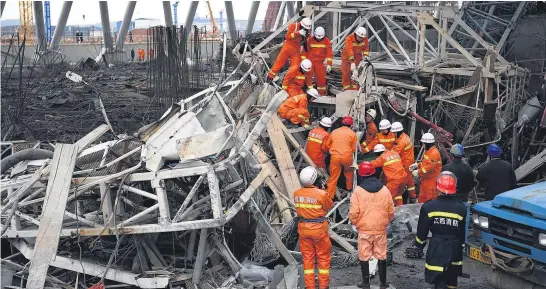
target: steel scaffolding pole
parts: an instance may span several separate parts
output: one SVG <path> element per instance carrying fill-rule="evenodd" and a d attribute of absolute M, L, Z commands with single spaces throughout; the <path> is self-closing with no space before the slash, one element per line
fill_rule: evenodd
<path fill-rule="evenodd" d="M 293 17 L 294 17 L 295 13 L 294 2 L 292 1 L 286 1 L 286 6 L 288 17 L 289 19 Z"/>
<path fill-rule="evenodd" d="M 47 45 L 46 34 L 44 14 L 43 5 L 42 1 L 36 1 L 34 2 L 33 3 L 33 7 L 35 24 L 36 36 L 36 41 L 38 45 L 38 51 L 42 52 L 46 49 Z"/>
<path fill-rule="evenodd" d="M 127 5 L 127 6 L 122 24 L 119 33 L 116 44 L 116 50 L 122 50 L 124 45 L 124 43 L 132 18 L 136 5 L 137 1 L 129 1 Z"/>
<path fill-rule="evenodd" d="M 106 48 L 107 52 L 111 52 L 113 49 L 113 44 L 110 26 L 109 16 L 108 9 L 108 2 L 106 1 L 99 1 L 99 6 L 100 10 L 102 27 L 103 31 L 103 35 L 104 47 Z"/>
<path fill-rule="evenodd" d="M 199 1 L 192 1 L 190 5 L 190 6 L 187 17 L 186 16 L 185 27 L 187 28 L 188 34 L 190 30 L 194 20 L 196 11 L 198 7 Z"/>
<path fill-rule="evenodd" d="M 73 2 L 71 1 L 64 1 L 63 5 L 59 19 L 54 32 L 53 38 L 50 44 L 49 49 L 52 50 L 57 50 L 63 35 L 67 20 L 70 13 L 71 7 Z"/>
<path fill-rule="evenodd" d="M 260 1 L 253 1 L 252 4 L 249 14 L 248 19 L 246 30 L 246 34 L 245 35 L 252 33 L 256 17 L 257 13 L 260 3 Z"/>
<path fill-rule="evenodd" d="M 0 9 L 0 18 L 3 14 L 3 12 L 6 2 L 6 1 L 1 1 L 0 4 L 1 4 Z"/>
<path fill-rule="evenodd" d="M 228 26 L 231 40 L 236 42 L 237 38 L 237 34 L 235 21 L 233 8 L 232 1 L 225 1 L 225 6 L 226 14 L 228 22 Z"/>
<path fill-rule="evenodd" d="M 163 8 L 165 21 L 165 25 L 168 27 L 170 27 L 174 26 L 173 20 L 173 16 L 172 14 L 170 1 L 162 1 Z"/>

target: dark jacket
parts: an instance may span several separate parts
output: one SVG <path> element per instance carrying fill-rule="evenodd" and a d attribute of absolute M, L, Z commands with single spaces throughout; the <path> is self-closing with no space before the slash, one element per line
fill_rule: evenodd
<path fill-rule="evenodd" d="M 466 201 L 469 193 L 471 192 L 475 185 L 473 170 L 469 165 L 465 163 L 460 159 L 455 158 L 452 162 L 442 167 L 442 171 L 449 171 L 453 173 L 457 178 L 457 186 L 456 191 L 457 199 L 461 201 Z"/>
<path fill-rule="evenodd" d="M 367 177 L 358 176 L 357 182 L 359 186 L 363 188 L 367 191 L 371 193 L 375 193 L 379 191 L 384 186 L 382 182 L 378 180 L 375 176 L 371 176 Z"/>
<path fill-rule="evenodd" d="M 439 195 L 437 199 L 426 202 L 421 206 L 416 237 L 414 244 L 420 248 L 424 248 L 427 242 L 427 237 L 430 230 L 432 236 L 428 242 L 429 244 L 426 255 L 425 276 L 426 283 L 436 283 L 438 277 L 443 278 L 447 275 L 454 276 L 460 276 L 462 273 L 463 248 L 462 247 L 465 241 L 465 232 L 467 208 L 462 202 L 456 200 L 455 196 L 443 195 Z"/>
<path fill-rule="evenodd" d="M 485 188 L 486 200 L 493 200 L 496 195 L 508 191 L 517 187 L 517 182 L 514 170 L 509 162 L 499 159 L 492 159 L 481 167 L 478 171 L 476 178 L 480 185 Z"/>

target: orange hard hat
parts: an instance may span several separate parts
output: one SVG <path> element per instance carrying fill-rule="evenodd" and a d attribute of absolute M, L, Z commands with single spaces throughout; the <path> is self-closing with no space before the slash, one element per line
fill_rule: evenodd
<path fill-rule="evenodd" d="M 439 174 L 436 181 L 437 189 L 438 191 L 443 193 L 446 194 L 456 194 L 457 180 L 456 175 L 451 172 L 447 171 L 444 171 Z"/>
<path fill-rule="evenodd" d="M 368 161 L 364 161 L 360 163 L 358 169 L 358 175 L 361 176 L 370 176 L 374 175 L 376 171 L 374 166 Z"/>
<path fill-rule="evenodd" d="M 350 116 L 344 116 L 342 119 L 341 123 L 344 125 L 351 126 L 352 126 L 354 122 L 352 117 Z"/>

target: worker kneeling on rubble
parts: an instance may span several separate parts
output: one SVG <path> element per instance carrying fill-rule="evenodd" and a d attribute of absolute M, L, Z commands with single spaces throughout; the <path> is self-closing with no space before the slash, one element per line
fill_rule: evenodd
<path fill-rule="evenodd" d="M 291 96 L 300 95 L 305 93 L 303 89 L 305 84 L 306 74 L 312 69 L 312 65 L 311 60 L 305 59 L 298 65 L 291 66 L 286 73 L 284 77 L 282 85 L 282 89 L 286 91 Z"/>
<path fill-rule="evenodd" d="M 326 154 L 329 152 L 324 143 L 329 136 L 328 130 L 332 127 L 332 120 L 328 117 L 323 117 L 319 123 L 319 127 L 315 128 L 310 131 L 308 136 L 307 141 L 305 148 L 306 152 L 318 168 L 326 168 Z"/>
<path fill-rule="evenodd" d="M 391 125 L 390 120 L 384 119 L 380 121 L 379 126 L 380 133 L 376 134 L 376 136 L 370 143 L 362 142 L 361 147 L 362 152 L 367 153 L 373 150 L 377 144 L 381 144 L 385 146 L 389 151 L 393 146 L 396 139 L 394 134 L 391 130 Z"/>
<path fill-rule="evenodd" d="M 350 203 L 349 217 L 351 222 L 358 231 L 358 253 L 363 279 L 363 283 L 356 285 L 360 288 L 370 288 L 369 271 L 369 260 L 373 256 L 378 259 L 379 275 L 381 289 L 390 287 L 386 282 L 387 234 L 387 228 L 394 215 L 394 208 L 390 191 L 374 176 L 375 168 L 371 163 L 365 161 L 360 164 L 358 168 L 358 185 L 351 196 Z"/>
<path fill-rule="evenodd" d="M 280 106 L 278 110 L 279 116 L 284 119 L 289 120 L 292 124 L 299 125 L 301 124 L 303 127 L 308 128 L 310 121 L 310 114 L 308 110 L 308 102 L 313 98 L 318 96 L 318 91 L 315 89 L 311 89 L 304 93 L 287 98 Z"/>
<path fill-rule="evenodd" d="M 332 46 L 330 40 L 325 35 L 325 31 L 323 27 L 316 27 L 314 31 L 314 36 L 307 39 L 307 45 L 302 54 L 302 59 L 309 59 L 312 63 L 312 69 L 306 76 L 306 83 L 309 88 L 313 88 L 312 84 L 313 74 L 314 74 L 318 92 L 322 96 L 327 96 L 326 77 L 326 73 L 331 71 L 332 67 Z M 324 64 L 326 59 L 326 67 Z"/>
<path fill-rule="evenodd" d="M 391 127 L 391 131 L 395 133 L 396 139 L 393 146 L 392 150 L 396 152 L 400 155 L 404 169 L 407 173 L 406 184 L 410 200 L 410 203 L 415 203 L 416 201 L 415 183 L 412 175 L 409 171 L 409 167 L 415 162 L 414 151 L 414 147 L 412 142 L 410 138 L 403 130 L 403 125 L 399 122 L 394 122 Z"/>
<path fill-rule="evenodd" d="M 304 18 L 298 23 L 293 23 L 288 26 L 284 41 L 281 50 L 276 59 L 271 69 L 268 74 L 268 79 L 269 81 L 273 80 L 281 69 L 285 64 L 288 59 L 290 59 L 290 67 L 296 66 L 300 64 L 301 58 L 300 50 L 301 50 L 302 43 L 308 36 L 311 28 L 312 22 L 309 18 Z"/>
<path fill-rule="evenodd" d="M 441 171 L 442 167 L 442 163 L 440 154 L 438 150 L 435 146 L 435 137 L 430 133 L 424 133 L 421 139 L 422 146 L 425 146 L 425 152 L 422 161 L 418 163 L 415 163 L 410 166 L 410 170 L 415 177 L 419 176 L 420 182 L 420 187 L 418 201 L 422 203 L 435 199 L 438 195 L 436 189 L 436 179 Z"/>
<path fill-rule="evenodd" d="M 403 205 L 403 194 L 407 180 L 407 174 L 399 154 L 392 150 L 387 150 L 383 144 L 377 144 L 374 148 L 374 154 L 378 157 L 370 163 L 376 168 L 382 167 L 386 182 L 386 186 L 389 190 L 392 196 L 392 199 L 397 207 Z"/>
<path fill-rule="evenodd" d="M 342 82 L 343 90 L 358 90 L 358 87 L 354 81 L 352 81 L 351 76 L 352 73 L 360 63 L 364 56 L 367 61 L 369 54 L 369 45 L 368 41 L 367 32 L 364 27 L 358 27 L 355 32 L 350 35 L 346 37 L 345 42 L 344 48 L 341 54 L 342 64 L 341 62 Z"/>
<path fill-rule="evenodd" d="M 425 269 L 425 281 L 430 284 L 434 284 L 436 289 L 457 288 L 457 277 L 462 275 L 463 253 L 463 246 L 465 242 L 465 231 L 466 221 L 465 221 L 467 210 L 463 202 L 458 201 L 454 196 L 457 184 L 457 180 L 454 174 L 446 171 L 439 174 L 436 183 L 436 189 L 439 195 L 437 199 L 428 202 L 422 205 L 419 218 L 416 237 L 413 246 L 406 249 L 406 256 L 410 258 L 418 258 L 422 257 L 429 230 L 432 234 L 426 256 Z"/>
<path fill-rule="evenodd" d="M 341 173 L 343 171 L 345 178 L 347 190 L 351 191 L 353 187 L 353 156 L 356 151 L 357 135 L 351 128 L 353 124 L 353 118 L 350 116 L 343 117 L 341 122 L 343 126 L 333 131 L 327 140 L 325 145 L 330 154 L 330 177 L 327 186 L 327 191 L 331 199 L 333 199 L 335 195 L 338 180 Z"/>
<path fill-rule="evenodd" d="M 322 180 L 319 178 L 317 170 L 313 167 L 308 166 L 300 172 L 299 178 L 303 188 L 299 189 L 294 192 L 294 201 L 298 218 L 298 228 L 300 247 L 303 259 L 303 264 L 305 288 L 315 288 L 315 256 L 318 267 L 318 277 L 319 289 L 324 289 L 329 287 L 329 273 L 331 257 L 331 244 L 328 232 L 328 221 L 324 218 L 328 212 L 333 206 L 333 202 L 326 192 L 322 190 L 323 186 Z"/>

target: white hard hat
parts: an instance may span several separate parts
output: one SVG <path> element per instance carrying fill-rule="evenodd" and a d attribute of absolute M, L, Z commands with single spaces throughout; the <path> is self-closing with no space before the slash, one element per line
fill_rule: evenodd
<path fill-rule="evenodd" d="M 371 119 L 375 119 L 377 115 L 376 110 L 374 109 L 370 109 L 365 112 L 373 118 Z"/>
<path fill-rule="evenodd" d="M 426 133 L 422 135 L 421 142 L 426 143 L 433 143 L 435 142 L 435 138 L 433 134 L 430 133 Z"/>
<path fill-rule="evenodd" d="M 399 132 L 403 131 L 403 125 L 399 122 L 394 122 L 393 124 L 392 122 L 391 131 L 394 132 Z"/>
<path fill-rule="evenodd" d="M 358 36 L 363 38 L 367 36 L 367 30 L 363 27 L 358 27 L 355 32 L 357 36 Z"/>
<path fill-rule="evenodd" d="M 373 151 L 374 153 L 383 152 L 387 149 L 386 148 L 383 144 L 377 144 L 373 149 Z"/>
<path fill-rule="evenodd" d="M 315 168 L 310 166 L 307 166 L 309 167 L 305 167 L 300 173 L 299 176 L 300 182 L 301 182 L 303 186 L 309 186 L 314 184 L 317 178 L 317 172 Z"/>
<path fill-rule="evenodd" d="M 318 97 L 320 96 L 318 92 L 315 88 L 312 88 L 307 90 L 307 94 L 313 97 Z"/>
<path fill-rule="evenodd" d="M 380 121 L 379 125 L 379 129 L 382 130 L 391 128 L 391 124 L 389 120 L 385 119 L 384 119 Z"/>
<path fill-rule="evenodd" d="M 300 63 L 300 67 L 301 67 L 303 71 L 308 72 L 311 70 L 312 64 L 310 60 L 309 59 L 305 59 Z"/>
<path fill-rule="evenodd" d="M 324 28 L 319 26 L 320 27 L 316 27 L 314 31 L 314 37 L 318 38 L 316 39 L 321 39 L 325 37 L 325 32 Z"/>
<path fill-rule="evenodd" d="M 323 126 L 326 127 L 331 127 L 333 123 L 331 119 L 332 118 L 327 117 L 323 117 L 320 121 L 319 123 Z"/>
<path fill-rule="evenodd" d="M 311 29 L 312 22 L 311 21 L 309 18 L 303 18 L 300 22 L 301 26 L 306 29 Z"/>

